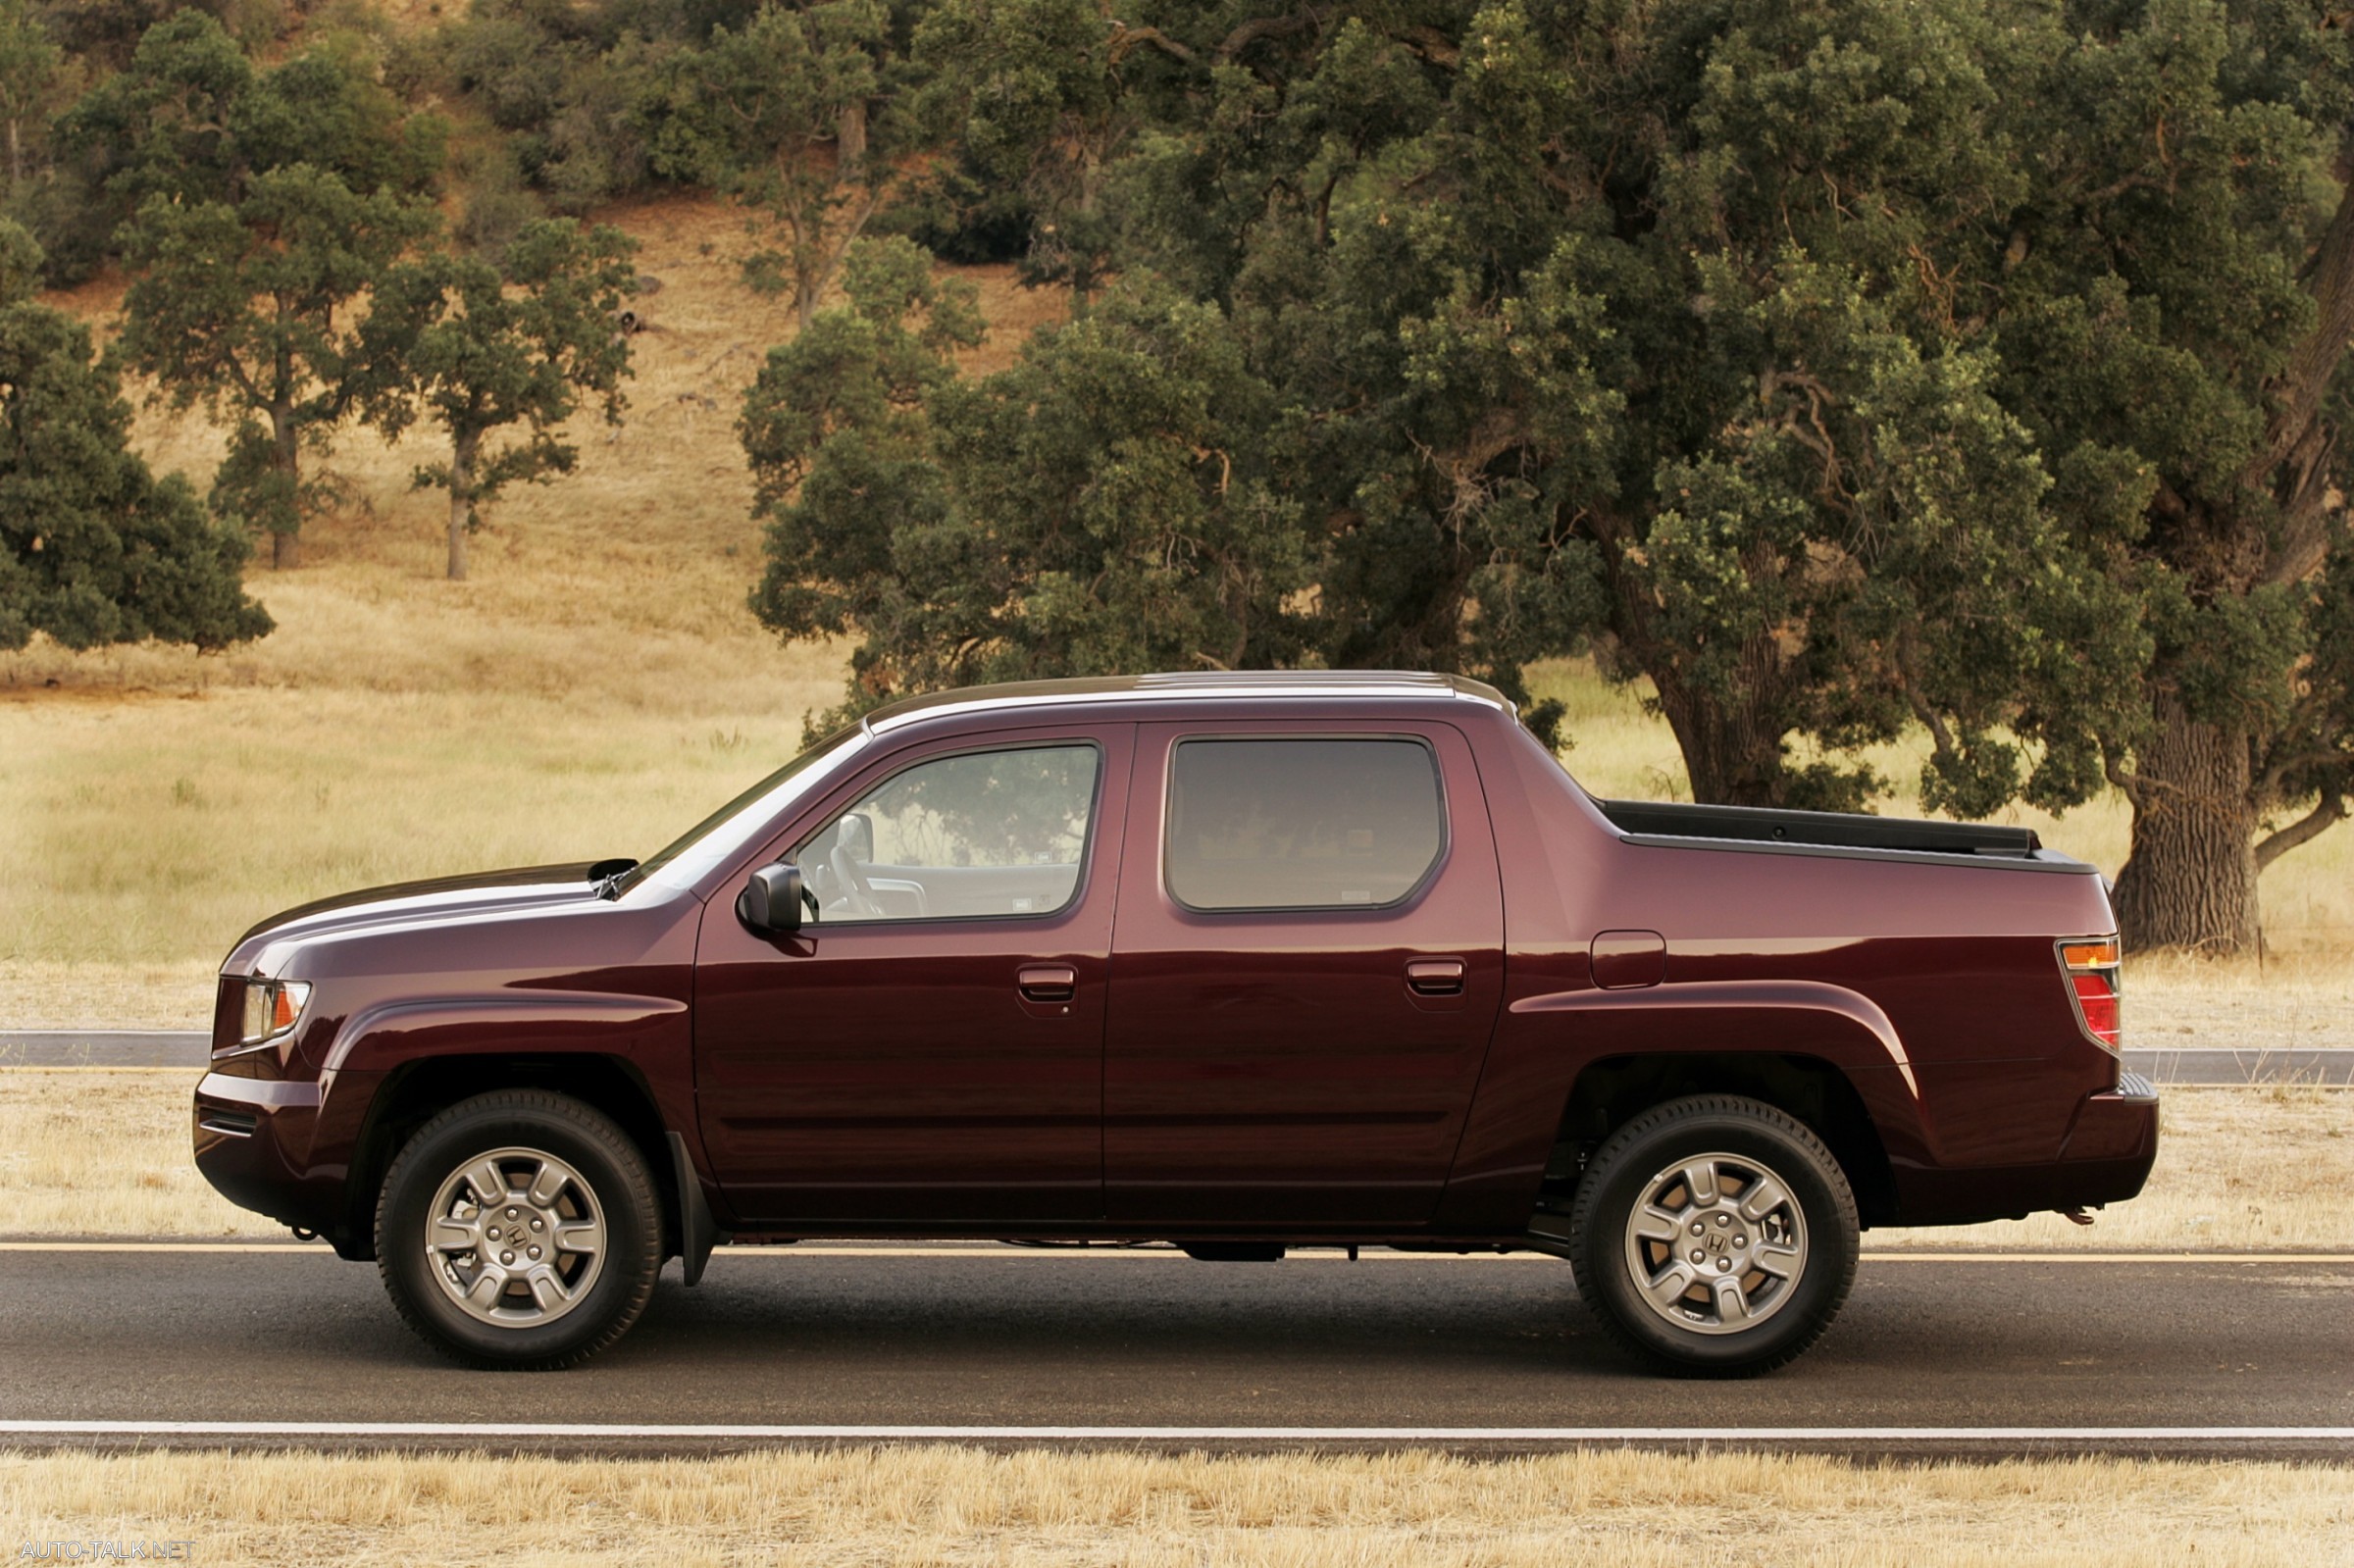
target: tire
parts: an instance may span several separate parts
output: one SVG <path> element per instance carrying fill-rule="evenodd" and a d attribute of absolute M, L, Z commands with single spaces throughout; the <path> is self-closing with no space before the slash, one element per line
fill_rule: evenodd
<path fill-rule="evenodd" d="M 380 1274 L 401 1319 L 436 1348 L 462 1364 L 494 1369 L 552 1370 L 577 1365 L 623 1337 L 648 1304 L 663 1256 L 659 1189 L 641 1152 L 611 1119 L 578 1099 L 542 1089 L 510 1089 L 482 1094 L 445 1109 L 418 1130 L 393 1160 L 380 1193 L 375 1225 Z M 498 1203 L 482 1200 L 493 1181 L 505 1189 Z"/>
<path fill-rule="evenodd" d="M 1762 1102 L 1724 1094 L 1676 1099 L 1646 1111 L 1612 1133 L 1588 1161 L 1571 1207 L 1569 1248 L 1578 1292 L 1612 1338 L 1672 1376 L 1740 1377 L 1768 1372 L 1798 1357 L 1826 1332 L 1851 1289 L 1857 1263 L 1859 1227 L 1852 1190 L 1835 1157 L 1806 1125 Z"/>

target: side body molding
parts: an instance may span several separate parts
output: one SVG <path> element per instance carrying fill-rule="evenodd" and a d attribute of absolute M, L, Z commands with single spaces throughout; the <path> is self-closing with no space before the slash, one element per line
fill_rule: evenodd
<path fill-rule="evenodd" d="M 633 1058 L 667 1045 L 662 1035 L 685 1027 L 687 1007 L 683 1001 L 665 997 L 588 992 L 534 991 L 391 1000 L 356 1012 L 338 1032 L 324 1067 L 330 1072 L 375 1072 L 426 1056 L 497 1053 L 616 1054 Z"/>
<path fill-rule="evenodd" d="M 1832 1057 L 1840 1066 L 1884 1066 L 1897 1068 L 1916 1102 L 1920 1091 L 1909 1057 L 1892 1022 L 1876 1002 L 1847 987 L 1803 979 L 1669 983 L 1639 990 L 1583 989 L 1525 997 L 1510 1004 L 1512 1014 L 1648 1014 L 1652 1023 L 1671 1015 L 1749 1014 L 1742 1032 L 1730 1035 L 1715 1027 L 1694 1028 L 1684 1040 L 1644 1039 L 1647 1050 L 1752 1049 L 1779 1050 L 1787 1047 L 1759 1038 L 1761 1023 L 1765 1037 L 1803 1036 L 1820 1055 L 1825 1024 L 1863 1057 L 1860 1061 Z M 1701 1016 L 1676 1018 L 1676 1026 L 1713 1026 L 1734 1022 Z M 1612 1033 L 1620 1020 L 1611 1019 L 1602 1032 Z"/>

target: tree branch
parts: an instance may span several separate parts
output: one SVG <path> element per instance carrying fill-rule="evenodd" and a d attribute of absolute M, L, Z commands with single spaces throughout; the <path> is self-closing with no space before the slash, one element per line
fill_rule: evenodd
<path fill-rule="evenodd" d="M 1265 38 L 1290 36 L 1316 26 L 1322 18 L 1312 9 L 1305 9 L 1285 17 L 1264 17 L 1250 19 L 1237 25 L 1213 51 L 1212 60 L 1219 65 L 1229 63 L 1251 44 Z"/>
<path fill-rule="evenodd" d="M 1115 68 L 1139 45 L 1150 45 L 1183 64 L 1194 64 L 1198 57 L 1191 48 L 1169 37 L 1157 27 L 1119 25 L 1108 43 L 1108 63 Z"/>
<path fill-rule="evenodd" d="M 1253 43 L 1269 38 L 1292 36 L 1319 25 L 1321 15 L 1310 7 L 1286 16 L 1249 18 L 1235 27 L 1212 50 L 1208 59 L 1212 65 L 1228 64 Z M 1201 58 L 1194 49 L 1151 25 L 1134 26 L 1117 23 L 1108 44 L 1108 62 L 1116 68 L 1135 48 L 1148 45 L 1184 64 L 1198 64 Z"/>
<path fill-rule="evenodd" d="M 2125 796 L 2129 803 L 2138 809 L 2146 804 L 2149 792 L 2146 783 L 2137 776 L 2124 771 L 2104 746 L 2103 771 L 2108 783 Z"/>
<path fill-rule="evenodd" d="M 1403 29 L 1397 36 L 1430 63 L 1444 70 L 1455 71 L 1459 66 L 1462 50 L 1437 27 L 1426 25 L 1414 25 Z"/>
<path fill-rule="evenodd" d="M 2313 810 L 2303 817 L 2268 835 L 2255 845 L 2254 858 L 2259 875 L 2277 859 L 2312 839 L 2348 815 L 2347 798 L 2342 794 L 2325 790 Z"/>
<path fill-rule="evenodd" d="M 2354 140 L 2341 149 L 2332 172 L 2341 186 L 2340 200 L 2314 257 L 2311 291 L 2318 307 L 2315 325 L 2268 388 L 2273 406 L 2261 448 L 2241 473 L 2241 482 L 2251 489 L 2267 489 L 2270 473 L 2304 440 L 2319 418 L 2323 398 L 2354 333 Z"/>
<path fill-rule="evenodd" d="M 2348 754 L 2342 751 L 2327 748 L 2318 748 L 2268 760 L 2250 792 L 2255 799 L 2262 800 L 2278 788 L 2290 773 L 2302 768 L 2347 762 Z"/>

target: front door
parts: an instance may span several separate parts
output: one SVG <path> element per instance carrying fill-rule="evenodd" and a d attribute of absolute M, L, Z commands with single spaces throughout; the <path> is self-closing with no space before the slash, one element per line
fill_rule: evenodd
<path fill-rule="evenodd" d="M 1133 726 L 1009 733 L 931 744 L 876 762 L 810 815 L 783 856 L 799 866 L 818 906 L 795 936 L 757 936 L 734 917 L 739 879 L 714 897 L 704 917 L 696 976 L 695 1033 L 701 1129 L 719 1183 L 747 1224 L 845 1221 L 1088 1220 L 1101 1215 L 1100 1108 L 1101 1042 L 1119 834 L 1117 805 L 1128 777 Z"/>
<path fill-rule="evenodd" d="M 1140 727 L 1129 799 L 1105 1060 L 1105 1195 L 1110 1218 L 1203 1224 L 1415 1226 L 1428 1221 L 1450 1168 L 1497 1017 L 1503 986 L 1501 889 L 1494 843 L 1467 742 L 1447 724 L 1360 726 L 1254 724 Z"/>

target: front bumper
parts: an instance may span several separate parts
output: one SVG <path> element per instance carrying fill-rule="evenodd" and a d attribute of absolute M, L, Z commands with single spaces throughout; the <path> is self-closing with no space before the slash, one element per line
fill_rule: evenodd
<path fill-rule="evenodd" d="M 208 1073 L 196 1087 L 192 1116 L 194 1158 L 199 1172 L 230 1201 L 289 1226 L 329 1233 L 341 1227 L 335 1185 L 321 1181 L 310 1158 L 317 1143 L 326 1090 L 321 1082 L 267 1080 Z"/>

